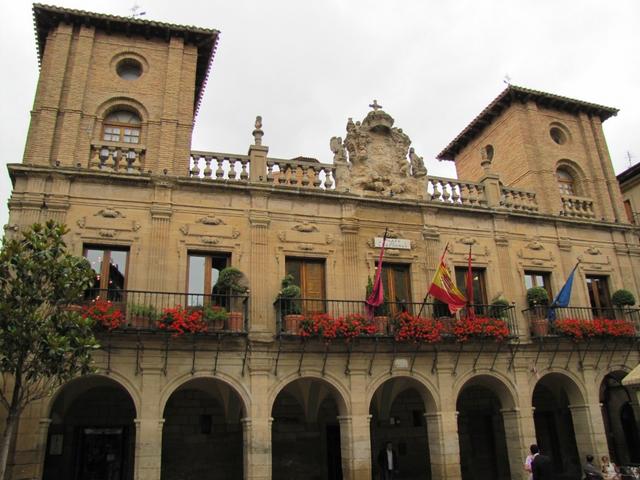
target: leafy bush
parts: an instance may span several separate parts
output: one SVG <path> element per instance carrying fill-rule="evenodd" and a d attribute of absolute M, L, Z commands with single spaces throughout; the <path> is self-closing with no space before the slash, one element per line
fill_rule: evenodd
<path fill-rule="evenodd" d="M 550 301 L 549 295 L 546 289 L 542 287 L 532 287 L 527 290 L 526 297 L 528 305 L 531 308 L 538 306 L 549 306 Z"/>
<path fill-rule="evenodd" d="M 203 319 L 207 322 L 212 322 L 225 321 L 228 319 L 229 315 L 226 309 L 218 306 L 206 306 L 203 310 Z"/>
<path fill-rule="evenodd" d="M 636 301 L 634 295 L 629 291 L 625 289 L 619 289 L 613 293 L 612 298 L 612 302 L 614 305 L 619 307 L 624 306 L 630 306 L 635 305 Z"/>
<path fill-rule="evenodd" d="M 507 317 L 508 311 L 511 306 L 510 302 L 503 298 L 497 298 L 491 302 L 489 309 L 489 314 L 490 318 L 503 319 Z"/>
<path fill-rule="evenodd" d="M 294 279 L 292 275 L 288 274 L 283 279 L 281 283 L 281 289 L 277 297 L 277 302 L 279 299 L 282 315 L 292 315 L 301 313 L 301 303 L 299 300 L 301 297 L 301 290 L 299 286 L 294 283 Z"/>
<path fill-rule="evenodd" d="M 154 321 L 158 320 L 160 315 L 155 307 L 151 305 L 137 304 L 132 304 L 127 307 L 127 311 L 131 317 L 142 317 Z"/>
<path fill-rule="evenodd" d="M 237 267 L 228 267 L 221 270 L 216 285 L 220 290 L 225 290 L 230 294 L 243 294 L 248 291 L 248 287 L 243 284 L 244 275 Z"/>

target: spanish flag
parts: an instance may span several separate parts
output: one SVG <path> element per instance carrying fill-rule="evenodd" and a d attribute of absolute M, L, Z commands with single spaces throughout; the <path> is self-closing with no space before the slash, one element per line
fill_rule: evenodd
<path fill-rule="evenodd" d="M 433 280 L 429 289 L 428 294 L 448 305 L 450 311 L 453 315 L 459 310 L 466 306 L 466 299 L 453 282 L 450 272 L 444 261 L 447 248 L 440 259 L 440 263 L 435 273 Z"/>

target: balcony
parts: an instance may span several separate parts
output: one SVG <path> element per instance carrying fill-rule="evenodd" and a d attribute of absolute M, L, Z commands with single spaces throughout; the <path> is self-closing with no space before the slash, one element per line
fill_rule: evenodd
<path fill-rule="evenodd" d="M 146 332 L 167 332 L 176 337 L 186 333 L 211 334 L 243 334 L 247 332 L 249 323 L 248 308 L 248 295 L 208 295 L 179 292 L 160 292 L 129 290 L 108 290 L 92 289 L 87 291 L 83 300 L 71 308 L 94 319 L 97 331 Z"/>
<path fill-rule="evenodd" d="M 372 322 L 368 320 L 364 300 L 342 300 L 301 298 L 299 299 L 279 299 L 273 304 L 276 309 L 277 331 L 283 337 L 304 337 L 321 336 L 327 338 L 344 337 L 348 339 L 355 337 L 362 338 L 393 338 L 399 341 L 411 341 L 433 343 L 441 341 L 463 341 L 488 338 L 503 340 L 519 336 L 514 305 L 498 305 L 476 304 L 470 307 L 475 314 L 472 318 L 464 308 L 455 316 L 450 316 L 447 305 L 430 303 L 387 302 L 375 310 Z M 330 330 L 329 336 L 325 331 Z"/>

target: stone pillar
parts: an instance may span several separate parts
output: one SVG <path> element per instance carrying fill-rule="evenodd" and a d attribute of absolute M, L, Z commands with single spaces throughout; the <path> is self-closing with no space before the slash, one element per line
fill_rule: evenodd
<path fill-rule="evenodd" d="M 48 440 L 48 434 L 49 428 L 52 422 L 51 418 L 41 418 L 39 422 L 39 427 L 37 444 L 33 447 L 36 455 L 34 469 L 34 474 L 33 478 L 42 478 L 44 470 L 44 463 L 46 455 L 46 451 Z"/>
<path fill-rule="evenodd" d="M 255 397 L 260 398 L 247 407 L 250 416 L 242 419 L 244 436 L 243 440 L 244 446 L 244 480 L 270 480 L 272 475 L 272 422 L 271 411 L 272 405 L 266 402 L 266 393 L 269 389 L 270 373 L 268 366 L 259 366 L 252 363 L 251 378 L 251 391 L 264 393 Z"/>
<path fill-rule="evenodd" d="M 337 416 L 340 425 L 341 447 L 341 451 L 343 474 L 344 480 L 370 480 L 372 475 L 371 466 L 371 450 L 370 427 L 371 415 Z"/>
<path fill-rule="evenodd" d="M 504 424 L 505 438 L 507 448 L 509 464 L 511 478 L 514 479 L 522 478 L 524 480 L 526 479 L 526 472 L 523 471 L 523 463 L 527 453 L 527 448 L 522 428 L 520 410 L 516 408 L 514 409 L 502 409 L 501 412 Z"/>
<path fill-rule="evenodd" d="M 161 476 L 162 438 L 164 419 L 146 418 L 136 418 L 134 421 L 136 427 L 135 450 L 135 457 L 134 464 L 135 472 L 134 476 L 135 480 L 159 480 Z"/>
<path fill-rule="evenodd" d="M 353 292 L 353 289 L 362 284 L 358 275 L 358 240 L 359 226 L 356 220 L 341 223 L 340 227 L 342 232 L 343 240 L 343 260 L 344 270 L 343 287 L 339 290 L 343 291 L 342 298 L 345 299 L 353 298 L 354 293 L 357 299 L 359 293 L 364 298 L 365 292 Z"/>
<path fill-rule="evenodd" d="M 248 153 L 250 161 L 250 168 L 249 177 L 251 182 L 266 182 L 267 168 L 266 161 L 268 150 L 268 146 L 256 145 L 251 145 Z"/>
<path fill-rule="evenodd" d="M 147 289 L 153 291 L 166 291 L 166 269 L 167 261 L 173 259 L 173 255 L 168 250 L 172 209 L 170 204 L 171 198 L 171 185 L 167 182 L 157 181 L 154 192 L 154 202 L 150 210 L 151 218 L 151 231 L 149 239 L 149 257 L 147 281 Z M 174 282 L 171 286 L 173 291 L 177 290 Z"/>
<path fill-rule="evenodd" d="M 500 206 L 501 194 L 500 179 L 498 175 L 489 172 L 487 167 L 485 170 L 485 176 L 479 180 L 481 184 L 482 182 L 484 188 L 484 192 L 488 207 L 496 207 Z M 485 166 L 483 164 L 483 169 Z"/>
<path fill-rule="evenodd" d="M 581 462 L 584 462 L 586 454 L 592 454 L 595 458 L 599 458 L 603 455 L 608 455 L 608 448 L 600 404 L 586 404 L 584 405 L 570 405 L 569 408 L 571 412 L 575 434 L 576 443 Z"/>
<path fill-rule="evenodd" d="M 271 340 L 276 328 L 275 308 L 271 307 L 273 299 L 268 296 L 269 289 L 268 276 L 270 262 L 269 253 L 269 243 L 268 238 L 270 221 L 267 210 L 267 198 L 262 195 L 252 196 L 252 211 L 249 217 L 251 240 L 249 276 L 251 291 L 250 314 L 250 335 L 255 339 L 263 336 L 265 340 Z"/>
<path fill-rule="evenodd" d="M 450 411 L 442 411 L 430 413 L 425 413 L 430 453 L 431 477 L 434 480 L 457 480 L 461 479 L 460 458 L 457 419 L 458 412 L 452 410 Z"/>

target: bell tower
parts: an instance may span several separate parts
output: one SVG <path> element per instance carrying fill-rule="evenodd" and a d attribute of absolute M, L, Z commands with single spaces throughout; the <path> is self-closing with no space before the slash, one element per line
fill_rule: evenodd
<path fill-rule="evenodd" d="M 134 173 L 185 173 L 187 169 L 194 119 L 212 61 L 218 37 L 218 31 L 101 14 L 35 4 L 33 8 L 38 46 L 40 73 L 23 160 L 24 164 Z"/>
<path fill-rule="evenodd" d="M 617 109 L 510 85 L 488 106 L 438 155 L 437 159 L 454 161 L 460 179 L 474 181 L 482 179 L 485 173 L 482 164 L 489 165 L 492 172 L 498 175 L 505 186 L 536 192 L 540 213 L 614 222 L 626 222 L 621 196 L 609 155 L 601 123 L 617 113 Z"/>

